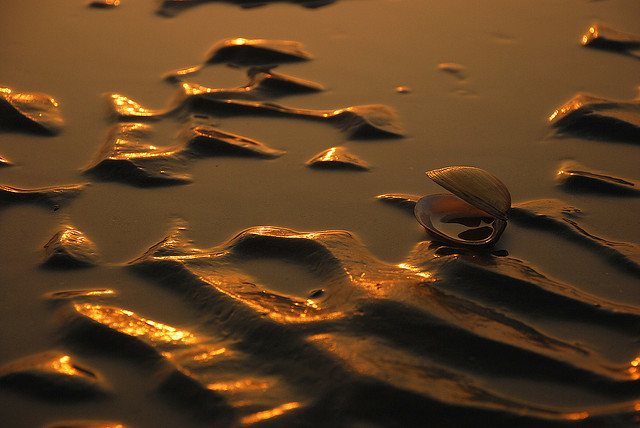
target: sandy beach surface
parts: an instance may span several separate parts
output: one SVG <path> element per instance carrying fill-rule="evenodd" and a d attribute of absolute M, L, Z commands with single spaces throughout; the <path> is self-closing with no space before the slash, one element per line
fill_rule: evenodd
<path fill-rule="evenodd" d="M 0 149 L 0 425 L 13 428 L 41 426 L 126 427 L 291 426 L 389 427 L 426 426 L 635 426 L 640 417 L 640 103 L 640 4 L 636 0 L 488 1 L 476 6 L 463 1 L 379 0 L 162 2 L 123 0 L 115 7 L 95 7 L 81 0 L 39 1 L 1 2 L 0 8 Z M 513 199 L 506 229 L 494 248 L 477 249 L 449 245 L 432 239 L 414 217 L 413 206 L 421 196 L 446 192 L 424 174 L 448 166 L 473 166 L 490 172 L 503 182 Z M 199 66 L 198 72 L 173 72 Z"/>

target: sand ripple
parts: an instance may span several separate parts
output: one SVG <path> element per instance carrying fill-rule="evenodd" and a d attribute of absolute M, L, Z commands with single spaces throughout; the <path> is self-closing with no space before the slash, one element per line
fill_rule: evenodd
<path fill-rule="evenodd" d="M 412 424 L 452 422 L 461 427 L 478 418 L 501 426 L 509 421 L 523 427 L 583 420 L 593 423 L 631 418 L 640 387 L 633 363 L 621 364 L 601 355 L 587 339 L 577 342 L 544 332 L 546 323 L 567 318 L 636 336 L 640 323 L 640 308 L 610 302 L 549 278 L 516 258 L 420 242 L 405 261 L 394 266 L 374 258 L 353 234 L 346 231 L 301 232 L 265 225 L 247 229 L 221 245 L 206 249 L 197 248 L 187 239 L 185 227 L 177 228 L 128 265 L 137 272 L 155 280 L 192 302 L 201 317 L 200 333 L 174 327 L 119 307 L 68 298 L 63 301 L 59 316 L 68 341 L 88 347 L 113 348 L 135 360 L 156 361 L 159 392 L 213 422 L 228 426 L 268 421 L 276 426 L 288 426 L 297 420 L 314 421 L 307 426 L 328 426 L 342 423 L 351 414 L 372 422 L 396 424 L 398 405 Z M 608 396 L 609 405 L 570 408 L 532 402 L 504 392 L 486 379 L 504 375 L 521 377 L 524 382 L 545 382 Z M 247 260 L 266 259 L 296 264 L 314 275 L 322 283 L 322 292 L 309 290 L 298 297 L 271 290 L 242 269 Z M 536 319 L 529 316 L 531 305 L 539 308 Z"/>
<path fill-rule="evenodd" d="M 55 135 L 61 132 L 63 124 L 63 120 L 59 108 L 59 103 L 48 95 L 35 93 L 21 93 L 5 87 L 0 87 L 0 128 L 11 130 L 20 130 L 51 135 Z"/>
<path fill-rule="evenodd" d="M 580 93 L 554 111 L 549 118 L 550 124 L 562 135 L 575 135 L 579 137 L 636 143 L 640 142 L 640 98 L 636 98 L 630 101 L 611 100 L 585 93 Z"/>

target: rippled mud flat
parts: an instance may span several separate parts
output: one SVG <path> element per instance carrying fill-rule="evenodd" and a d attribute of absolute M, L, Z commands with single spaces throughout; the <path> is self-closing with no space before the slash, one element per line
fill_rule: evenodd
<path fill-rule="evenodd" d="M 490 2 L 479 9 L 462 2 L 373 1 L 65 1 L 52 5 L 26 1 L 0 5 L 0 315 L 0 425 L 13 427 L 408 426 L 635 426 L 640 423 L 640 238 L 638 56 L 640 7 L 634 1 Z M 477 179 L 458 180 L 460 171 L 489 171 L 505 188 L 495 195 Z M 434 195 L 428 226 L 448 231 L 436 238 L 422 227 L 426 195 Z M 442 193 L 443 188 L 474 204 L 469 209 Z M 489 245 L 474 245 L 492 228 L 499 231 Z M 461 218 L 458 209 L 480 210 L 477 219 Z"/>

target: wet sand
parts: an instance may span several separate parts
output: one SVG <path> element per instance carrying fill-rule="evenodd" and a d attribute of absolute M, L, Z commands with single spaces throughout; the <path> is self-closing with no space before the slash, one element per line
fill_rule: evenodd
<path fill-rule="evenodd" d="M 55 349 L 98 375 L 89 398 L 56 400 L 33 393 L 34 380 L 5 382 L 0 390 L 0 425 L 28 427 L 72 420 L 111 421 L 134 427 L 234 425 L 307 426 L 348 426 L 359 422 L 383 426 L 419 426 L 455 418 L 458 425 L 536 426 L 541 423 L 596 426 L 634 423 L 640 398 L 637 368 L 640 297 L 637 250 L 640 240 L 640 199 L 635 192 L 619 191 L 588 180 L 557 181 L 558 173 L 570 160 L 597 174 L 637 183 L 640 145 L 631 130 L 576 121 L 579 130 L 593 126 L 606 131 L 595 136 L 552 124 L 551 115 L 580 92 L 627 105 L 638 95 L 640 61 L 623 49 L 582 47 L 581 38 L 593 23 L 602 22 L 627 33 L 640 34 L 636 1 L 491 2 L 480 8 L 457 2 L 341 0 L 316 9 L 285 1 L 244 9 L 232 2 L 206 2 L 168 17 L 157 14 L 158 3 L 125 1 L 115 8 L 89 8 L 84 2 L 67 0 L 48 6 L 31 0 L 0 5 L 0 86 L 24 93 L 44 93 L 56 99 L 64 123 L 58 135 L 43 135 L 30 129 L 0 130 L 0 163 L 0 185 L 29 190 L 88 183 L 69 198 L 1 196 L 0 201 L 0 366 Z M 121 167 L 86 173 L 120 122 L 109 113 L 108 94 L 122 94 L 149 109 L 166 109 L 179 86 L 162 78 L 168 72 L 202 63 L 209 48 L 220 40 L 239 37 L 300 42 L 312 58 L 282 63 L 272 71 L 322 85 L 322 92 L 263 91 L 261 102 L 318 111 L 365 105 L 386 105 L 396 113 L 404 135 L 351 135 L 342 124 L 257 112 L 211 113 L 207 126 L 263 144 L 273 156 L 256 156 L 234 149 L 196 150 L 184 142 L 186 116 L 179 113 L 144 123 L 151 129 L 144 142 L 165 154 L 158 169 L 172 168 L 187 179 L 162 182 L 135 179 Z M 396 193 L 419 196 L 443 191 L 424 172 L 450 165 L 472 165 L 490 171 L 506 183 L 516 209 L 493 253 L 430 247 L 430 239 L 406 206 L 385 203 L 375 196 Z M 95 245 L 96 258 L 89 268 L 45 263 L 45 244 L 66 226 L 73 226 Z M 246 67 L 210 64 L 183 80 L 210 88 L 237 88 L 247 84 Z M 149 330 L 139 337 L 121 326 L 141 324 L 140 318 L 192 334 L 194 342 L 166 344 Z M 366 163 L 367 168 L 306 166 L 309 159 L 335 146 Z M 557 223 L 536 217 L 527 201 L 555 199 L 582 212 L 572 216 L 552 207 Z M 52 299 L 49 293 L 83 289 L 110 289 L 115 293 Z M 157 246 L 178 226 L 180 239 L 157 260 Z M 195 357 L 207 353 L 227 358 L 203 368 Z M 327 238 L 326 231 L 345 231 L 349 235 Z M 143 168 L 159 165 L 147 157 Z"/>

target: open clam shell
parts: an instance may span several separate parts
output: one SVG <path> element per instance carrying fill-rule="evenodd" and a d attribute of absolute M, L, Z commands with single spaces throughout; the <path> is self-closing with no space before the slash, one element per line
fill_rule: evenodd
<path fill-rule="evenodd" d="M 470 246 L 490 246 L 495 244 L 505 229 L 507 222 L 507 214 L 511 205 L 511 197 L 505 185 L 496 177 L 481 169 L 469 167 L 449 167 L 426 172 L 433 181 L 455 194 L 436 194 L 423 197 L 416 204 L 414 211 L 415 216 L 419 223 L 432 235 L 438 239 L 451 243 Z"/>

